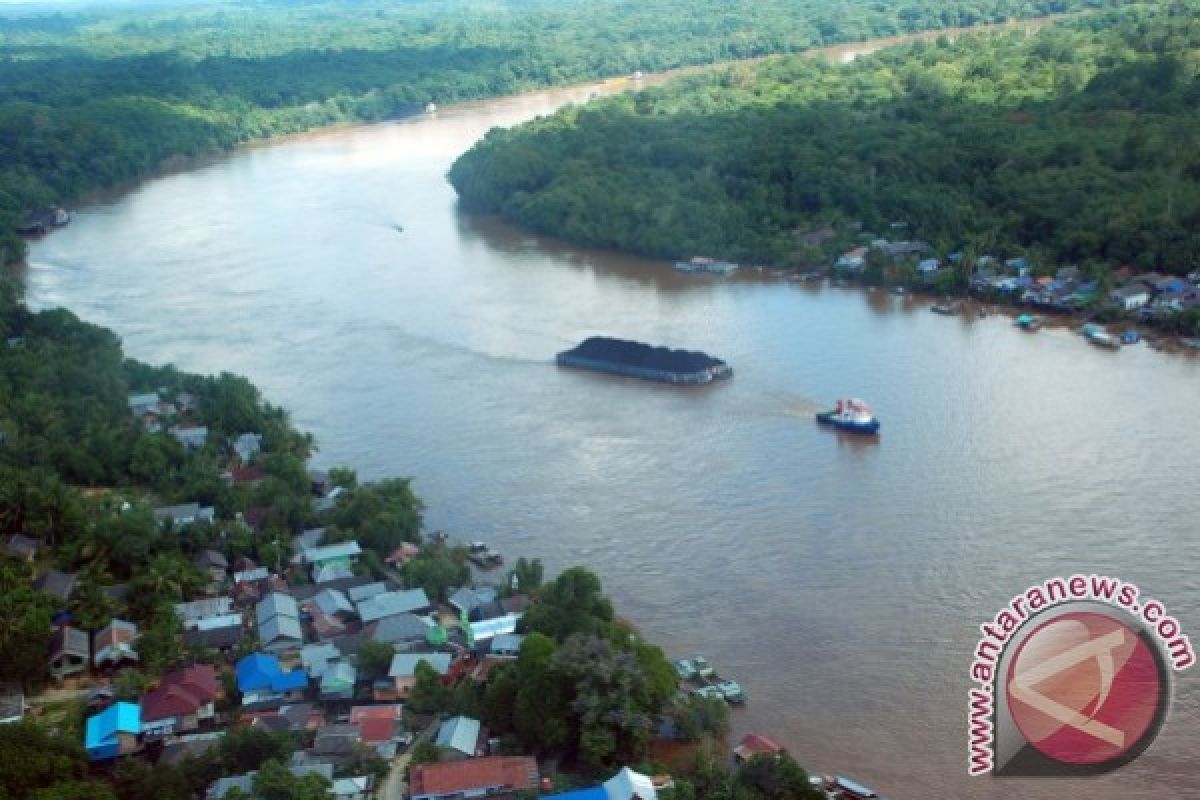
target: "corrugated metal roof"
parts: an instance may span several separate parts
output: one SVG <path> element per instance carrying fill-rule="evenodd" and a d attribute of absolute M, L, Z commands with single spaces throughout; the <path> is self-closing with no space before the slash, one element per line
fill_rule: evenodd
<path fill-rule="evenodd" d="M 480 731 L 480 721 L 464 716 L 456 716 L 442 723 L 436 741 L 437 746 L 452 749 L 472 757 L 475 755 Z"/>
<path fill-rule="evenodd" d="M 431 605 L 427 595 L 423 589 L 413 589 L 405 591 L 398 591 L 388 592 L 370 597 L 358 604 L 358 612 L 364 622 L 371 622 L 385 617 L 427 608 Z"/>
<path fill-rule="evenodd" d="M 394 655 L 389 671 L 389 675 L 394 678 L 401 677 L 410 677 L 414 675 L 417 664 L 421 661 L 425 661 L 441 675 L 446 675 L 449 671 L 452 661 L 451 655 L 444 653 L 404 653 Z"/>

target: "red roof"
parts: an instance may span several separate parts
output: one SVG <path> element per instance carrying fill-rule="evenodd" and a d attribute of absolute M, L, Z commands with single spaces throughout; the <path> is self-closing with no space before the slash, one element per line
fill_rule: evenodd
<path fill-rule="evenodd" d="M 158 687 L 144 696 L 141 705 L 141 719 L 151 721 L 176 716 L 192 714 L 216 698 L 218 691 L 218 684 L 215 670 L 211 665 L 197 665 L 168 674 L 162 678 Z"/>
<path fill-rule="evenodd" d="M 368 744 L 378 744 L 391 741 L 395 737 L 397 722 L 395 718 L 368 717 L 359 721 L 360 735 L 360 740 Z"/>
<path fill-rule="evenodd" d="M 379 719 L 394 720 L 402 718 L 403 706 L 399 704 L 359 706 L 352 706 L 350 720 L 351 724 L 359 724 L 366 720 L 373 719 Z"/>
<path fill-rule="evenodd" d="M 415 765 L 411 768 L 410 783 L 411 796 L 444 795 L 493 787 L 502 787 L 508 790 L 519 791 L 532 790 L 537 786 L 538 774 L 536 761 L 529 757 L 511 757 L 496 756 L 452 762 Z"/>
<path fill-rule="evenodd" d="M 735 751 L 743 758 L 749 758 L 755 755 L 771 755 L 780 753 L 784 748 L 770 738 L 764 735 L 753 733 L 749 733 L 744 736 Z"/>
<path fill-rule="evenodd" d="M 263 480 L 266 476 L 265 471 L 259 467 L 253 466 L 231 469 L 231 476 L 234 483 L 248 483 Z"/>

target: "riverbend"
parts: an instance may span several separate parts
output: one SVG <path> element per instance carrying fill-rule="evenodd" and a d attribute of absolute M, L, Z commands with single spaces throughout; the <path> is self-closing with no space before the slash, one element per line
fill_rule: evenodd
<path fill-rule="evenodd" d="M 1195 413 L 1200 363 L 1131 347 L 1119 355 L 1083 346 L 1066 330 L 1019 336 L 1006 316 L 940 318 L 909 297 L 739 275 L 723 281 L 696 280 L 658 262 L 574 247 L 461 213 L 443 176 L 454 158 L 495 125 L 510 125 L 627 84 L 596 84 L 466 105 L 401 122 L 334 131 L 244 150 L 191 172 L 170 175 L 78 212 L 71 226 L 33 244 L 27 275 L 29 302 L 38 307 L 61 305 L 119 332 L 132 356 L 201 371 L 233 370 L 247 375 L 319 440 L 326 463 L 354 463 L 365 479 L 410 472 L 429 507 L 428 525 L 492 542 L 503 551 L 543 554 L 550 571 L 579 562 L 597 571 L 619 607 L 670 653 L 704 652 L 736 676 L 752 700 L 734 724 L 770 733 L 817 772 L 846 770 L 888 796 L 900 798 L 1147 798 L 1200 792 L 1194 756 L 1200 744 L 1200 692 L 1185 673 L 1163 734 L 1139 760 L 1105 777 L 1047 782 L 968 780 L 965 695 L 978 627 L 1017 590 L 1052 575 L 1094 571 L 1135 581 L 1169 605 L 1187 628 L 1200 620 L 1200 588 L 1187 555 L 1200 544 L 1194 470 L 1200 430 L 1186 423 Z M 553 354 L 599 333 L 718 353 L 737 370 L 733 381 L 690 391 L 554 368 Z M 812 414 L 847 393 L 867 398 L 888 425 L 872 442 L 819 429 Z"/>

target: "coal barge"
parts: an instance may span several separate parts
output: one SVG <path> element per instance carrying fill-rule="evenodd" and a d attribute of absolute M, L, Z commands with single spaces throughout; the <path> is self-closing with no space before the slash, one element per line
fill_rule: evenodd
<path fill-rule="evenodd" d="M 572 349 L 557 354 L 556 363 L 560 366 L 586 369 L 676 385 L 703 385 L 732 377 L 733 371 L 725 362 L 701 352 L 656 347 L 643 343 L 606 337 L 590 337 Z"/>

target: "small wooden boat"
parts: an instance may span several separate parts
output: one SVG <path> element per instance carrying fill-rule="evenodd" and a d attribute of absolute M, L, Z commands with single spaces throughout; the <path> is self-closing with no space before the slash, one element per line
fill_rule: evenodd
<path fill-rule="evenodd" d="M 1034 332 L 1040 329 L 1042 325 L 1040 318 L 1030 314 L 1021 314 L 1015 319 L 1014 324 L 1021 329 L 1028 332 Z"/>
<path fill-rule="evenodd" d="M 934 313 L 951 316 L 959 314 L 961 311 L 961 306 L 957 303 L 944 302 L 932 305 L 930 310 Z"/>
<path fill-rule="evenodd" d="M 1115 350 L 1121 348 L 1121 342 L 1119 339 L 1108 332 L 1102 326 L 1092 323 L 1084 325 L 1081 332 L 1090 343 L 1103 348 Z"/>

